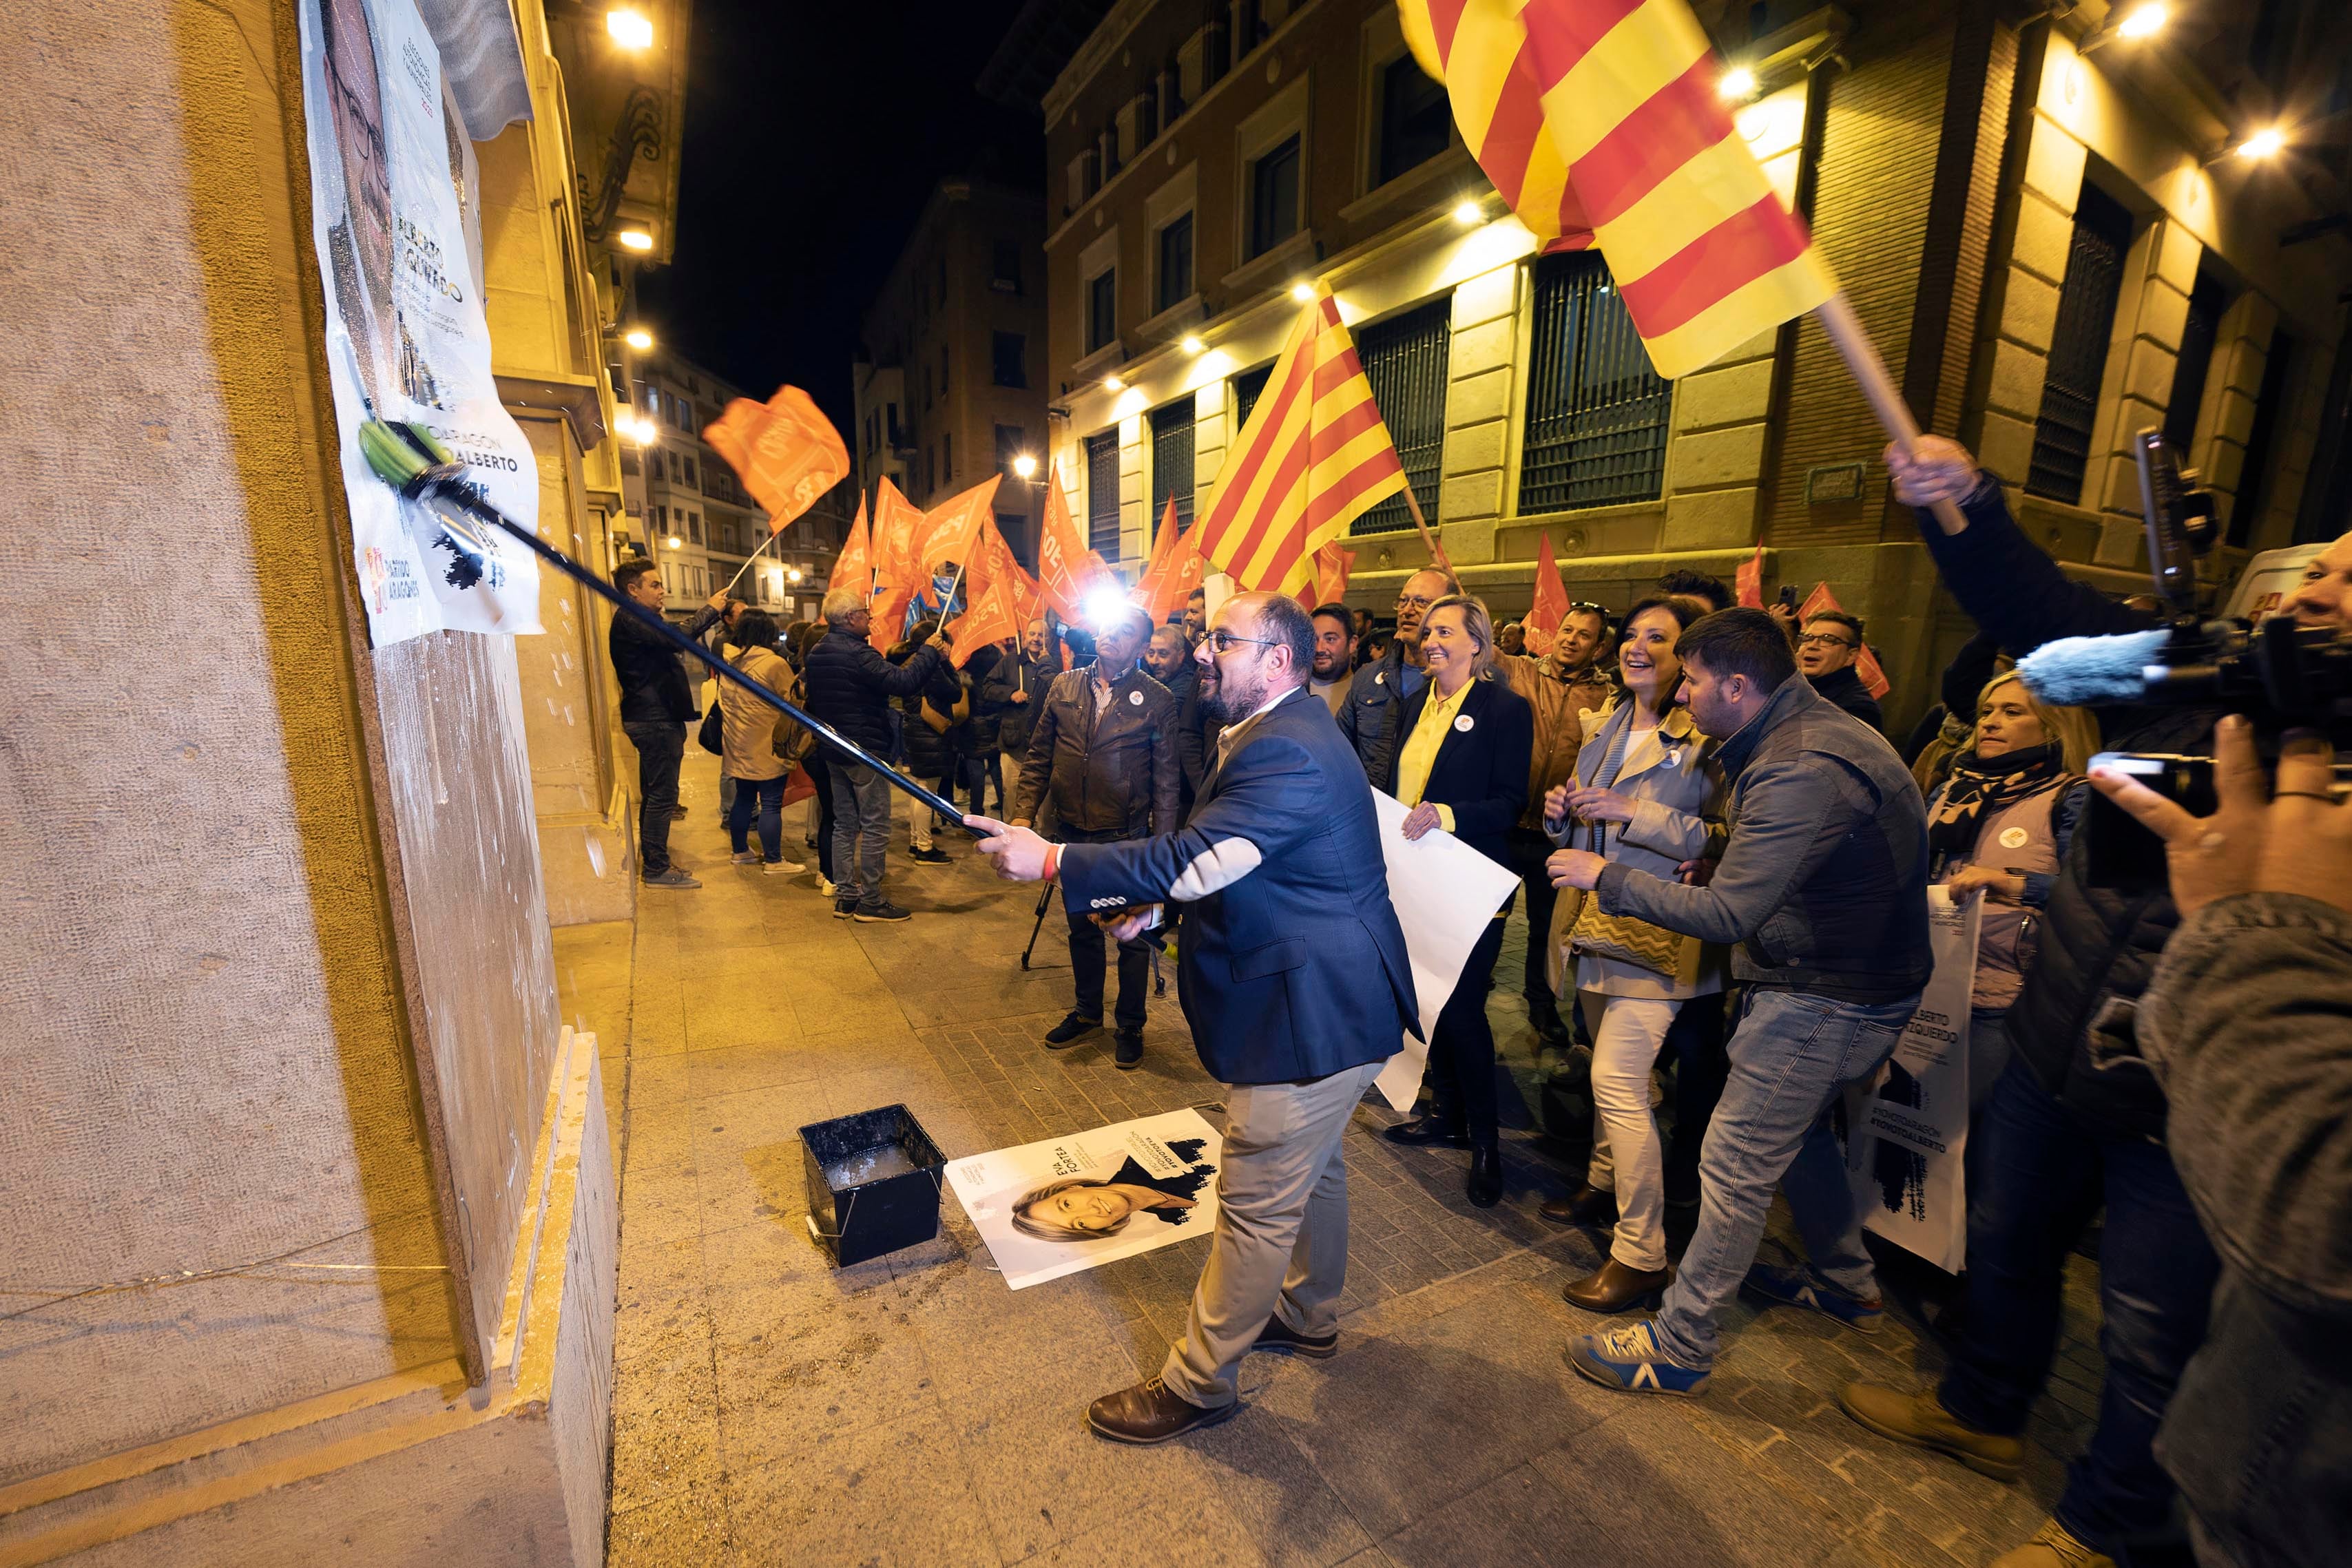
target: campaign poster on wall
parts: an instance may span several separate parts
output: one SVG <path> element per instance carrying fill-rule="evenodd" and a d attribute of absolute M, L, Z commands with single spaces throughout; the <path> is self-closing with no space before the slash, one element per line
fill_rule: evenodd
<path fill-rule="evenodd" d="M 443 629 L 507 634 L 540 632 L 537 561 L 520 542 L 403 498 L 373 474 L 358 443 L 367 417 L 422 424 L 455 453 L 484 496 L 509 518 L 530 527 L 538 519 L 538 472 L 529 443 L 499 402 L 492 374 L 490 340 L 467 242 L 467 207 L 478 193 L 472 148 L 444 83 L 436 47 L 411 0 L 302 0 L 299 7 L 306 128 L 312 183 L 313 238 L 324 287 L 327 355 L 361 590 L 375 646 Z"/>
<path fill-rule="evenodd" d="M 1969 1117 L 1969 1050 L 1973 982 L 1982 906 L 1981 895 L 1955 900 L 1942 884 L 1927 888 L 1934 969 L 1919 1006 L 1888 1061 L 1868 1084 L 1846 1095 L 1848 1173 L 1863 1225 L 1947 1272 L 1959 1272 L 1965 1259 L 1966 1197 L 1962 1164 Z"/>
<path fill-rule="evenodd" d="M 1222 1137 L 1197 1111 L 1187 1109 L 950 1162 L 947 1180 L 986 1243 L 1008 1286 L 1015 1291 L 1214 1231 Z"/>

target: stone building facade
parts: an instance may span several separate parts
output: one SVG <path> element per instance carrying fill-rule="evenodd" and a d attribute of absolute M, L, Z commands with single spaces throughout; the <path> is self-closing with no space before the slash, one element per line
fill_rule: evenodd
<path fill-rule="evenodd" d="M 1663 570 L 1689 565 L 1728 577 L 1761 544 L 1767 586 L 1826 580 L 1862 616 L 1895 685 L 1890 716 L 1906 723 L 1930 702 L 1942 662 L 1969 629 L 1937 587 L 1908 513 L 1890 505 L 1878 456 L 1885 438 L 1816 323 L 1803 318 L 1669 385 L 1651 373 L 1596 254 L 1542 256 L 1467 157 L 1440 97 L 1409 59 L 1391 6 L 1373 0 L 1269 0 L 1202 7 L 1133 0 L 1111 6 L 1044 95 L 1049 184 L 1048 328 L 1057 457 L 1073 510 L 1108 557 L 1133 562 L 1168 498 L 1196 513 L 1306 290 L 1329 287 L 1351 329 L 1418 497 L 1466 583 L 1506 615 L 1527 607 L 1538 540 L 1549 534 L 1573 596 L 1622 604 Z M 2252 131 L 2297 111 L 2289 79 L 2344 96 L 2346 19 L 2323 8 L 2283 7 L 2265 36 L 2243 16 L 2200 22 L 2200 37 L 2119 39 L 2095 5 L 2056 22 L 1973 3 L 1889 4 L 1810 10 L 1792 5 L 1696 6 L 1727 63 L 1756 75 L 1736 122 L 1815 236 L 1924 426 L 1970 442 L 2067 570 L 2119 592 L 2143 581 L 2137 497 L 2126 443 L 2147 423 L 2174 429 L 2221 497 L 2231 540 L 2206 567 L 2222 583 L 2248 554 L 2310 532 L 2341 431 L 2339 280 L 2352 272 L 2352 243 L 2321 220 L 2345 200 L 2342 158 L 2296 148 L 2273 161 L 2217 155 Z M 1395 503 L 1356 525 L 1353 600 L 1383 610 L 1399 577 L 1427 556 Z"/>
<path fill-rule="evenodd" d="M 854 471 L 865 495 L 885 476 L 916 505 L 928 509 L 997 472 L 1003 476 L 993 500 L 999 529 L 1022 559 L 1032 561 L 1044 491 L 1048 374 L 1045 300 L 1048 281 L 1042 246 L 1043 204 L 1038 195 L 974 176 L 941 181 L 862 321 L 859 356 L 852 367 L 855 412 Z M 1034 476 L 1024 478 L 1013 465 L 1024 454 L 1036 460 Z"/>

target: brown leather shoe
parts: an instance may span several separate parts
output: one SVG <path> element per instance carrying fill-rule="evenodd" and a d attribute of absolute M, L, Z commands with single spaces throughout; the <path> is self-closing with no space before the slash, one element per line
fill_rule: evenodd
<path fill-rule="evenodd" d="M 1559 1223 L 1591 1228 L 1614 1227 L 1619 1216 L 1618 1206 L 1613 1190 L 1597 1189 L 1587 1183 L 1565 1198 L 1547 1200 L 1538 1210 L 1545 1218 Z"/>
<path fill-rule="evenodd" d="M 1283 1352 L 1317 1359 L 1328 1358 L 1336 1354 L 1339 1336 L 1337 1330 L 1323 1336 L 1308 1336 L 1292 1329 L 1276 1315 L 1271 1317 L 1252 1345 L 1253 1350 Z"/>
<path fill-rule="evenodd" d="M 1661 1293 L 1672 1278 L 1671 1270 L 1637 1270 L 1611 1257 L 1595 1274 L 1567 1283 L 1562 1291 L 1565 1301 L 1588 1312 L 1604 1315 L 1621 1313 L 1637 1308 L 1656 1309 Z"/>
<path fill-rule="evenodd" d="M 1213 1409 L 1197 1406 L 1169 1390 L 1157 1375 L 1143 1383 L 1098 1398 L 1088 1408 L 1087 1421 L 1095 1433 L 1110 1440 L 1137 1445 L 1157 1444 L 1230 1418 L 1240 1408 L 1238 1402 Z"/>

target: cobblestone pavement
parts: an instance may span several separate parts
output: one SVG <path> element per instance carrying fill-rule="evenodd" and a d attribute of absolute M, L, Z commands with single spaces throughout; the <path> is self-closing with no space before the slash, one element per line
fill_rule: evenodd
<path fill-rule="evenodd" d="M 1105 1444 L 1082 1428 L 1085 1402 L 1156 1370 L 1183 1316 L 1204 1249 L 1192 1241 L 1013 1293 L 950 1194 L 935 1243 L 838 1271 L 810 1243 L 797 1127 L 874 1105 L 905 1102 L 951 1157 L 1220 1098 L 1192 1051 L 1172 992 L 1153 1001 L 1143 1068 L 1116 1071 L 1107 1040 L 1048 1054 L 1037 1039 L 1068 1007 L 1067 955 L 1051 909 L 1031 971 L 1018 967 L 1036 894 L 995 883 L 961 836 L 942 836 L 953 866 L 913 868 L 894 841 L 888 891 L 917 915 L 900 926 L 835 922 L 812 882 L 730 866 L 716 823 L 714 760 L 695 755 L 673 843 L 705 887 L 642 894 L 638 924 L 561 933 L 566 1018 L 597 1030 L 624 1177 L 610 1563 L 1220 1563 L 1979 1564 L 2029 1535 L 2045 1515 L 2098 1397 L 2094 1265 L 2075 1260 L 2057 1379 L 2037 1415 L 2025 1481 L 2008 1487 L 1862 1432 L 1835 1407 L 1837 1386 L 1860 1376 L 1912 1387 L 1937 1375 L 1941 1353 L 1916 1318 L 1900 1311 L 1871 1339 L 1793 1312 L 1738 1306 L 1708 1393 L 1691 1402 L 1608 1394 L 1565 1369 L 1561 1343 L 1601 1322 L 1564 1303 L 1558 1286 L 1599 1262 L 1590 1238 L 1544 1222 L 1535 1208 L 1580 1176 L 1546 1153 L 1528 1124 L 1536 1061 L 1517 986 L 1518 919 L 1491 1012 L 1522 1103 L 1506 1106 L 1507 1197 L 1482 1213 L 1461 1196 L 1466 1155 L 1402 1151 L 1376 1136 L 1391 1115 L 1369 1101 L 1345 1139 L 1354 1212 L 1341 1354 L 1320 1364 L 1251 1356 L 1240 1417 L 1193 1438 L 1147 1450 Z"/>

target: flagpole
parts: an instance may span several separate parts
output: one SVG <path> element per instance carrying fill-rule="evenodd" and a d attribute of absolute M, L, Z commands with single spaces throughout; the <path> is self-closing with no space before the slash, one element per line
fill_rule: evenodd
<path fill-rule="evenodd" d="M 765 538 L 745 560 L 733 578 L 721 591 L 730 593 L 754 559 L 766 550 L 768 545 L 781 536 L 781 529 L 775 529 Z"/>
<path fill-rule="evenodd" d="M 1874 344 L 1854 314 L 1842 288 L 1813 309 L 1816 316 L 1885 428 L 1907 455 L 1913 452 L 1922 434 L 1904 398 L 1893 382 Z M 1954 500 L 1945 499 L 1935 502 L 1930 508 L 1946 536 L 1955 536 L 1965 530 L 1968 522 Z"/>
<path fill-rule="evenodd" d="M 1430 554 L 1433 565 L 1451 576 L 1454 571 L 1443 549 L 1431 533 L 1409 479 L 1403 487 L 1403 494 L 1411 517 Z"/>

